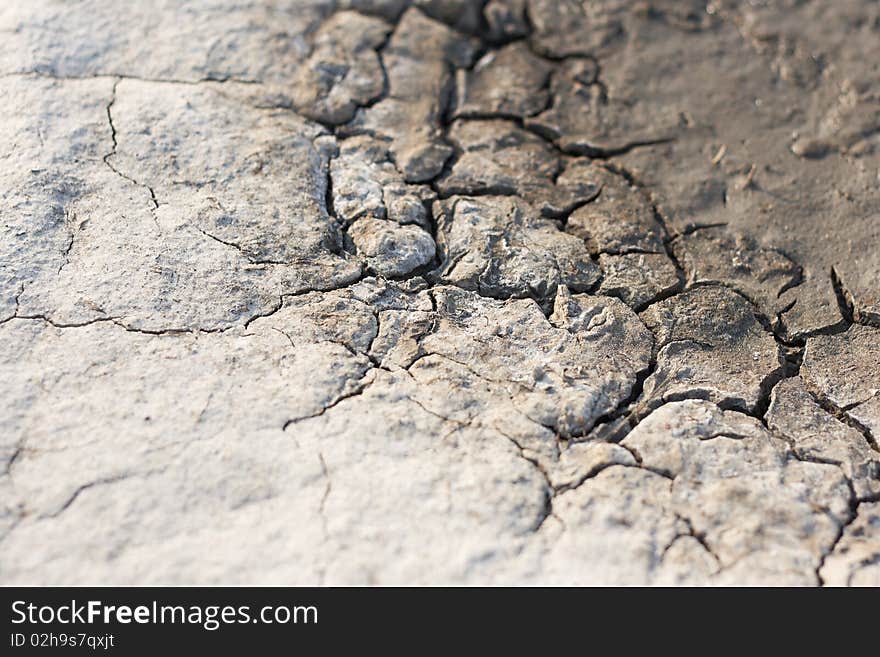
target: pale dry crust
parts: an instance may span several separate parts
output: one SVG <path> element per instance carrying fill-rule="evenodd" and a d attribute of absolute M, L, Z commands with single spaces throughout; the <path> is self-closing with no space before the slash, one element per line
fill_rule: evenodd
<path fill-rule="evenodd" d="M 877 9 L 870 2 L 764 3 L 603 2 L 366 0 L 167 6 L 89 2 L 12 4 L 0 11 L 0 85 L 10 108 L 1 128 L 0 365 L 5 383 L 0 431 L 3 583 L 256 583 L 873 584 L 880 547 L 878 524 L 877 253 L 878 79 L 864 54 L 880 43 Z"/>

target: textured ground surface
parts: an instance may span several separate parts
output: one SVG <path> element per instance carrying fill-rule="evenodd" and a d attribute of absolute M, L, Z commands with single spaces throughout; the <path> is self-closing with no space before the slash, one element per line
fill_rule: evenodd
<path fill-rule="evenodd" d="M 880 5 L 872 0 L 641 1 L 501 0 L 198 1 L 20 0 L 0 6 L 0 457 L 0 582 L 9 583 L 359 583 L 880 584 Z"/>

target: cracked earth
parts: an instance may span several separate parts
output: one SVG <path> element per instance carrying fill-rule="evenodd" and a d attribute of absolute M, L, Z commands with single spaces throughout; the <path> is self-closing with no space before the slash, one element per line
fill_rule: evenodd
<path fill-rule="evenodd" d="M 36 584 L 483 584 L 684 584 L 879 585 L 880 567 L 880 7 L 875 0 L 595 0 L 287 0 L 116 3 L 109 0 L 33 0 L 0 7 L 0 95 L 4 102 L 0 157 L 0 582 Z"/>

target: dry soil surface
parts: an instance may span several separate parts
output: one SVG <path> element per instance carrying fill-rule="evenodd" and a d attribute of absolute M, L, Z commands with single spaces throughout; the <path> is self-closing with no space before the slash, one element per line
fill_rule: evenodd
<path fill-rule="evenodd" d="M 344 0 L 32 1 L 0 5 L 0 552 L 2 583 L 529 584 L 880 584 L 880 5 L 874 0 L 646 0 Z"/>

